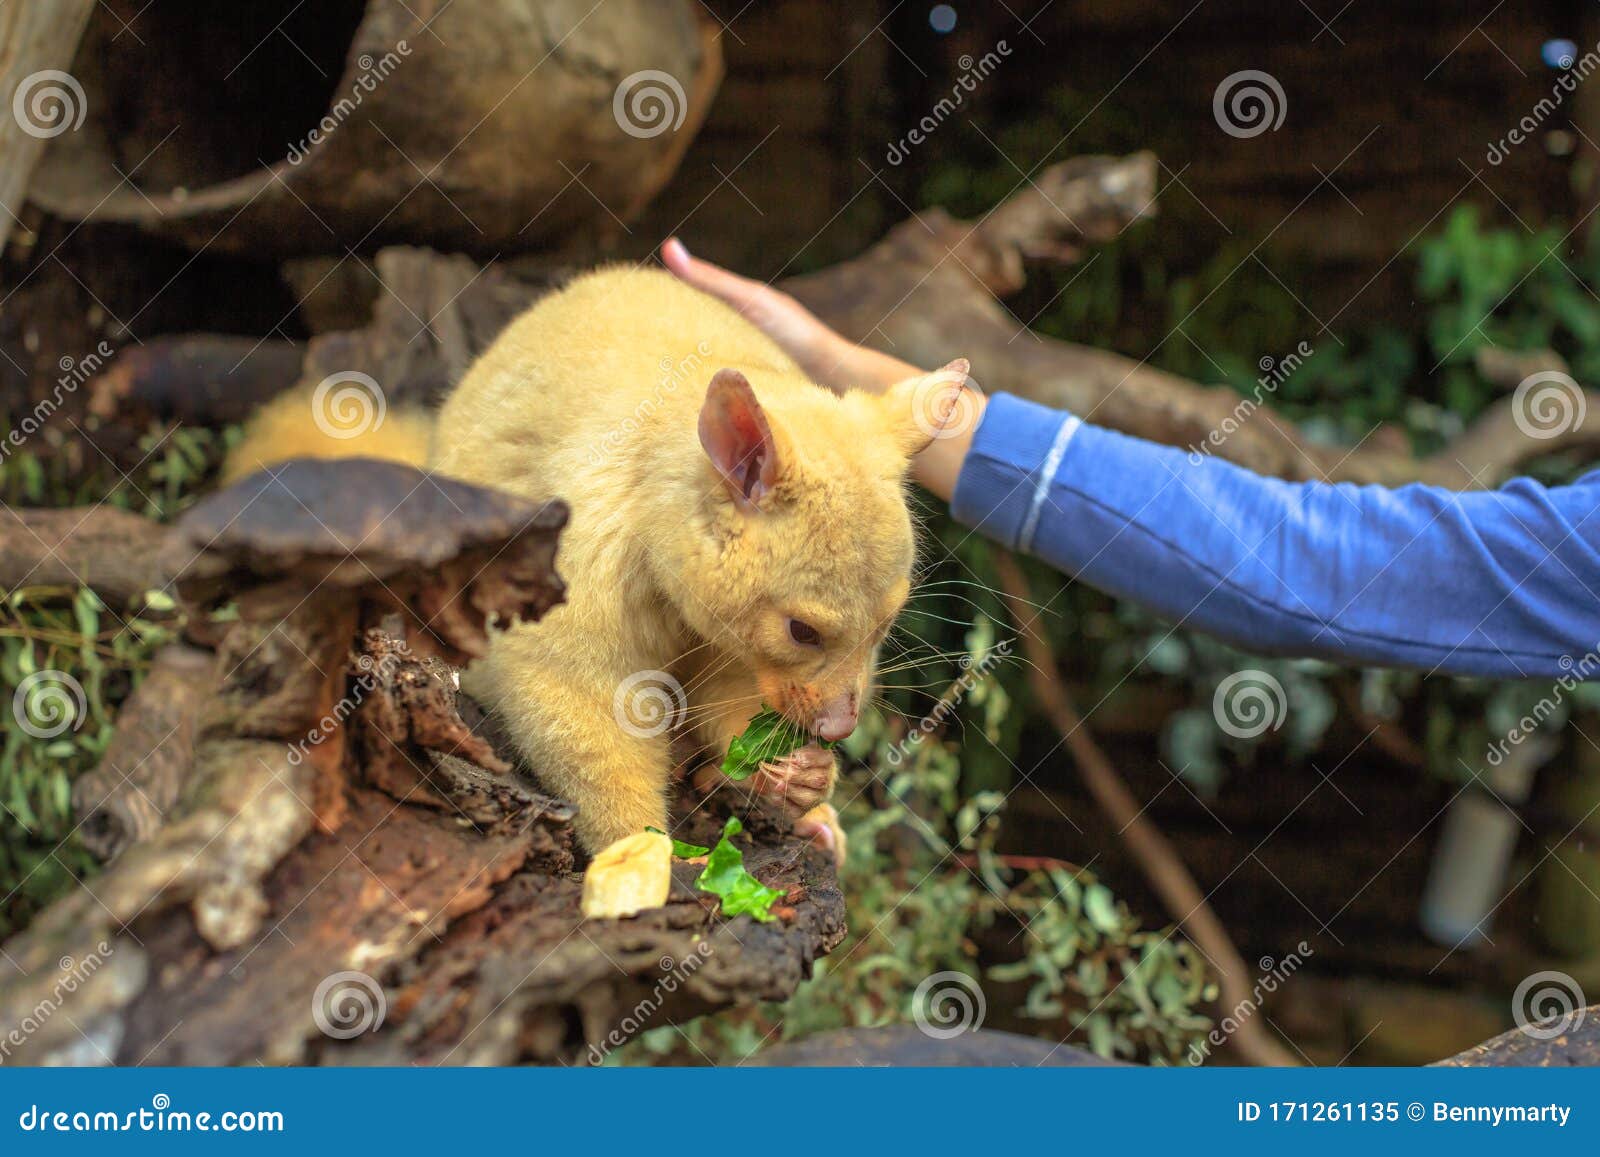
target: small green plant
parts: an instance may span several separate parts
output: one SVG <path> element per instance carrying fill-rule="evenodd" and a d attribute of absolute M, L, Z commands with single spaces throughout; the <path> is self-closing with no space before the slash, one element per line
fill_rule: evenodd
<path fill-rule="evenodd" d="M 26 925 L 33 914 L 98 867 L 79 840 L 71 800 L 73 781 L 98 763 L 114 731 L 117 708 L 140 681 L 154 652 L 172 638 L 176 625 L 170 602 L 158 592 L 132 608 L 109 607 L 84 587 L 26 586 L 0 593 L 0 709 L 8 713 L 0 759 L 0 939 Z M 94 463 L 87 471 L 69 469 L 73 454 L 35 456 L 26 446 L 0 459 L 0 494 L 9 505 L 55 507 L 104 502 L 160 519 L 172 518 L 211 477 L 229 437 L 208 430 L 157 428 L 141 439 L 142 463 L 128 476 L 96 453 L 77 459 Z"/>
<path fill-rule="evenodd" d="M 170 616 L 116 615 L 87 588 L 28 587 L 11 592 L 0 607 L 0 694 L 10 715 L 0 756 L 0 936 L 20 928 L 34 912 L 95 868 L 94 862 L 78 840 L 71 800 L 71 782 L 98 763 L 114 730 L 116 707 L 140 680 L 154 651 L 173 637 Z"/>

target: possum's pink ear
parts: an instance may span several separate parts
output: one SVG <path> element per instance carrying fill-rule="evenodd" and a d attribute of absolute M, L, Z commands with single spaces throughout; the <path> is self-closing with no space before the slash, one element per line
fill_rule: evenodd
<path fill-rule="evenodd" d="M 776 483 L 779 467 L 777 445 L 767 418 L 746 377 L 736 370 L 723 368 L 712 377 L 700 415 L 698 429 L 701 443 L 711 462 L 723 477 L 736 504 L 747 511 L 767 506 Z"/>
<path fill-rule="evenodd" d="M 965 359 L 957 359 L 938 370 L 899 382 L 884 392 L 883 401 L 893 437 L 907 457 L 923 451 L 933 440 L 955 436 L 971 428 L 976 412 L 976 384 L 969 378 L 969 362 Z"/>

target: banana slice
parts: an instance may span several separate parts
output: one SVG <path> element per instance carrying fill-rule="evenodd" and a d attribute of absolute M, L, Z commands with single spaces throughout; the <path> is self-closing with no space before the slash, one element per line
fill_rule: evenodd
<path fill-rule="evenodd" d="M 671 880 L 672 842 L 664 833 L 646 832 L 618 839 L 599 852 L 592 860 L 585 877 L 581 905 L 584 918 L 611 918 L 632 916 L 643 910 L 663 906 L 669 894 Z"/>

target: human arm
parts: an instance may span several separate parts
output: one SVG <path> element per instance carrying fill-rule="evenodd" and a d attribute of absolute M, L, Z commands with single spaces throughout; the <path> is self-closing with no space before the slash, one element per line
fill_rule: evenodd
<path fill-rule="evenodd" d="M 1225 462 L 1102 430 L 1061 412 L 1003 395 L 978 402 L 966 426 L 936 440 L 913 462 L 916 480 L 950 503 L 956 518 L 1012 548 L 1031 552 L 1091 584 L 1255 651 L 1500 677 L 1600 676 L 1600 544 L 1600 473 L 1569 487 L 1546 488 L 1522 478 L 1497 491 L 1457 492 L 1419 485 L 1393 489 L 1266 479 Z M 879 391 L 920 372 L 900 360 L 850 344 L 780 292 L 719 269 L 670 246 L 663 256 L 678 275 L 740 308 L 826 386 Z"/>

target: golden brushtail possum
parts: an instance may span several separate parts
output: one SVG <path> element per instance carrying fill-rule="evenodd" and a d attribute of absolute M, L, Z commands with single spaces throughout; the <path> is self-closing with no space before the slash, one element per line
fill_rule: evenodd
<path fill-rule="evenodd" d="M 559 495 L 573 511 L 558 556 L 569 600 L 541 621 L 496 634 L 486 659 L 468 671 L 464 686 L 499 718 L 549 788 L 578 805 L 577 834 L 591 852 L 648 827 L 667 828 L 672 733 L 685 730 L 715 763 L 765 702 L 824 741 L 847 736 L 868 693 L 875 651 L 907 597 L 915 547 L 905 482 L 910 456 L 930 442 L 930 424 L 917 415 L 942 411 L 930 392 L 960 393 L 965 366 L 903 383 L 882 396 L 833 394 L 811 382 L 779 348 L 730 308 L 659 271 L 609 268 L 582 277 L 517 318 L 469 370 L 434 421 L 427 465 L 451 477 L 540 499 Z M 317 451 L 304 394 L 276 401 L 260 415 L 233 456 L 237 472 Z M 796 815 L 824 803 L 834 784 L 834 755 L 814 742 L 748 781 Z M 420 464 L 424 439 L 413 415 L 386 441 L 339 439 L 325 454 L 396 457 Z"/>

